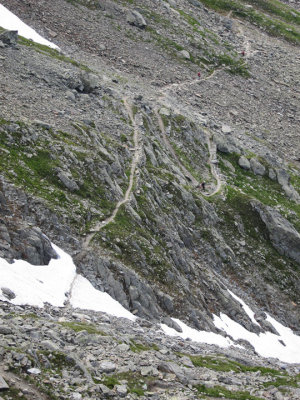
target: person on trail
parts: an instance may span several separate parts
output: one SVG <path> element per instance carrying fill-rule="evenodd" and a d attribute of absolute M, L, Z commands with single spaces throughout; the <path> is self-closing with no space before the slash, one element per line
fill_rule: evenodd
<path fill-rule="evenodd" d="M 244 49 L 241 53 L 241 54 L 244 58 L 245 55 L 245 53 Z"/>
<path fill-rule="evenodd" d="M 197 74 L 199 79 L 201 76 L 201 72 L 197 72 L 199 73 Z"/>

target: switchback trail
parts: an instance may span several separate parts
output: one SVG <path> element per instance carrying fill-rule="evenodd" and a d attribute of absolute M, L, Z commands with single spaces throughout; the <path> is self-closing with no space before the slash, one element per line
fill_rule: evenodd
<path fill-rule="evenodd" d="M 212 140 L 210 133 L 205 129 L 204 130 L 206 134 L 207 142 L 209 153 L 209 161 L 211 172 L 217 183 L 215 189 L 210 193 L 202 193 L 207 197 L 213 196 L 221 190 L 222 184 L 221 174 L 219 172 L 218 168 L 214 162 L 217 156 L 216 153 L 216 144 Z M 178 157 L 167 137 L 163 120 L 157 109 L 156 108 L 155 112 L 162 135 L 165 144 L 168 149 L 184 174 L 192 182 L 193 186 L 199 186 L 200 183 L 194 177 L 186 168 L 181 162 Z M 179 84 L 177 83 L 171 84 L 166 86 L 160 90 L 160 97 L 164 97 L 168 91 L 174 88 L 181 88 L 186 86 L 198 84 L 202 81 L 208 80 L 212 78 L 217 72 L 223 70 L 221 69 L 215 70 L 211 74 L 204 78 L 200 79 L 189 80 Z"/>
<path fill-rule="evenodd" d="M 141 157 L 142 149 L 138 146 L 140 145 L 139 122 L 140 114 L 133 115 L 132 106 L 128 102 L 127 98 L 123 98 L 124 104 L 133 126 L 134 131 L 133 138 L 134 146 L 133 150 L 134 152 L 131 163 L 129 182 L 128 187 L 123 198 L 119 200 L 112 214 L 106 219 L 98 222 L 90 233 L 86 237 L 83 243 L 82 248 L 83 251 L 87 249 L 91 241 L 95 235 L 97 233 L 107 225 L 112 222 L 113 222 L 121 206 L 125 204 L 129 201 L 133 186 L 136 169 Z"/>
<path fill-rule="evenodd" d="M 216 159 L 216 144 L 212 142 L 210 134 L 205 130 L 206 135 L 207 137 L 207 141 L 209 153 L 209 161 L 211 172 L 213 176 L 217 182 L 216 186 L 213 191 L 214 192 L 208 193 L 203 193 L 206 197 L 210 197 L 219 192 L 222 186 L 222 180 L 217 167 L 214 162 Z M 166 146 L 178 164 L 180 168 L 184 174 L 192 183 L 196 188 L 200 184 L 181 162 L 179 159 L 166 134 L 164 123 L 162 118 L 157 109 L 155 111 L 158 121 L 159 127 L 161 131 L 164 142 Z"/>

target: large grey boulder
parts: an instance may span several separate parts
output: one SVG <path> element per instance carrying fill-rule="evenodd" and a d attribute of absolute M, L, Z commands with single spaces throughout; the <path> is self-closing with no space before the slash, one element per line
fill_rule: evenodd
<path fill-rule="evenodd" d="M 218 136 L 214 137 L 214 139 L 215 142 L 217 147 L 217 150 L 224 153 L 233 153 L 240 154 L 241 152 L 234 138 L 230 137 L 226 138 L 223 136 Z"/>
<path fill-rule="evenodd" d="M 269 233 L 270 241 L 271 239 L 272 244 L 280 254 L 291 258 L 300 264 L 300 234 L 296 230 L 292 224 L 288 221 L 276 210 L 269 206 L 265 206 L 258 202 L 251 202 L 252 206 L 259 214 L 261 219 L 264 223 Z"/>
<path fill-rule="evenodd" d="M 57 176 L 58 176 L 59 180 L 61 181 L 63 185 L 71 191 L 75 191 L 79 189 L 79 187 L 75 181 L 71 179 L 62 171 L 60 171 Z"/>
<path fill-rule="evenodd" d="M 251 167 L 250 164 L 249 160 L 244 156 L 241 156 L 238 161 L 239 166 L 244 169 L 246 170 L 250 170 Z"/>
<path fill-rule="evenodd" d="M 64 75 L 63 80 L 64 78 L 65 85 L 70 89 L 75 90 L 80 93 L 92 93 L 98 86 L 99 88 L 99 80 L 98 76 L 92 73 L 85 71 L 84 71 L 80 73 L 73 71 L 67 71 Z"/>
<path fill-rule="evenodd" d="M 141 29 L 144 29 L 147 25 L 147 24 L 144 18 L 138 11 L 134 10 L 129 10 L 127 13 L 126 17 L 126 21 L 131 25 L 135 26 Z"/>
<path fill-rule="evenodd" d="M 85 71 L 81 73 L 81 81 L 83 86 L 83 90 L 81 90 L 85 93 L 92 93 L 99 85 L 99 80 L 97 76 L 97 75 Z"/>
<path fill-rule="evenodd" d="M 18 35 L 18 31 L 13 30 L 10 30 L 6 31 L 1 34 L 0 35 L 0 41 L 6 45 L 9 46 L 15 46 L 17 45 Z"/>
<path fill-rule="evenodd" d="M 250 161 L 251 168 L 254 174 L 257 175 L 264 176 L 266 171 L 265 167 L 255 158 L 251 158 Z"/>

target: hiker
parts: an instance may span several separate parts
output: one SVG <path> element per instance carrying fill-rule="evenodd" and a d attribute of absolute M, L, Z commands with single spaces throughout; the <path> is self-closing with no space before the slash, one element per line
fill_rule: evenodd
<path fill-rule="evenodd" d="M 244 49 L 241 53 L 241 54 L 244 58 L 245 55 L 245 53 Z"/>
<path fill-rule="evenodd" d="M 199 73 L 197 74 L 199 79 L 201 76 L 201 72 L 197 72 Z"/>
<path fill-rule="evenodd" d="M 202 182 L 200 185 L 200 187 L 204 192 L 205 188 L 206 182 Z"/>

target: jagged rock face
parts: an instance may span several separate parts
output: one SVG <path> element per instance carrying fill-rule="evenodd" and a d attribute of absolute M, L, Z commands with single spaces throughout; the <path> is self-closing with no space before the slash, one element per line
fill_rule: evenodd
<path fill-rule="evenodd" d="M 291 223 L 286 220 L 279 212 L 270 207 L 263 206 L 258 203 L 252 203 L 253 207 L 258 211 L 260 216 L 262 220 L 265 224 L 268 231 L 269 231 L 270 239 L 273 245 L 278 251 L 279 253 L 291 258 L 300 264 L 300 236 Z"/>
<path fill-rule="evenodd" d="M 1 60 L 7 72 L 1 79 L 1 88 L 6 100 L 0 102 L 1 169 L 4 173 L 1 203 L 1 255 L 9 260 L 22 257 L 34 264 L 47 264 L 54 255 L 41 232 L 75 256 L 78 269 L 96 288 L 106 291 L 127 308 L 143 317 L 170 321 L 170 316 L 178 316 L 200 329 L 215 330 L 211 313 L 224 312 L 254 332 L 258 332 L 241 308 L 227 293 L 226 288 L 234 288 L 253 300 L 253 308 L 263 306 L 292 328 L 299 326 L 299 313 L 290 301 L 299 302 L 299 275 L 289 258 L 298 259 L 296 233 L 299 228 L 299 168 L 284 163 L 282 153 L 294 158 L 299 144 L 295 139 L 297 105 L 294 101 L 294 47 L 286 42 L 267 36 L 246 23 L 242 26 L 234 16 L 225 17 L 205 9 L 199 1 L 141 2 L 138 12 L 127 2 L 95 2 L 55 0 L 51 2 L 2 1 L 35 27 L 43 27 L 69 55 L 43 52 L 34 45 L 0 49 Z M 253 198 L 273 207 L 280 203 L 282 215 L 290 214 L 291 225 L 283 224 L 280 216 L 264 207 L 260 217 L 250 204 Z M 128 13 L 134 16 L 134 22 L 127 21 Z M 273 79 L 283 76 L 278 85 Z"/>

